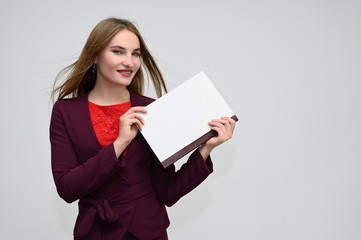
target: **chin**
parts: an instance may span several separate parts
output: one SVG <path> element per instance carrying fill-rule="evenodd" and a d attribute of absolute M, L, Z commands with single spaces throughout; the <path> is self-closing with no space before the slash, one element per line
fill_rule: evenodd
<path fill-rule="evenodd" d="M 115 84 L 122 87 L 126 87 L 130 85 L 131 83 L 131 81 L 120 81 Z"/>

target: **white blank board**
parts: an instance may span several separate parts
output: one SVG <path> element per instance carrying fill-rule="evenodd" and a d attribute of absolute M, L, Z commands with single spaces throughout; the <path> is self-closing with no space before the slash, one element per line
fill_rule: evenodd
<path fill-rule="evenodd" d="M 160 161 L 163 162 L 171 157 L 210 131 L 209 121 L 224 116 L 231 117 L 235 115 L 231 109 L 209 79 L 204 72 L 201 72 L 185 82 L 152 103 L 145 107 L 149 111 L 143 115 L 145 123 L 141 132 L 148 143 Z"/>

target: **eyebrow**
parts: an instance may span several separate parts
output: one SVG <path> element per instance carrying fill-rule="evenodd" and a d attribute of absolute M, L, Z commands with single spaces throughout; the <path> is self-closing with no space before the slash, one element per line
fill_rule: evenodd
<path fill-rule="evenodd" d="M 110 46 L 110 48 L 117 48 L 125 50 L 127 49 L 123 47 L 118 45 L 114 45 L 116 46 Z M 140 51 L 140 48 L 136 48 L 138 49 L 134 49 L 133 51 Z"/>

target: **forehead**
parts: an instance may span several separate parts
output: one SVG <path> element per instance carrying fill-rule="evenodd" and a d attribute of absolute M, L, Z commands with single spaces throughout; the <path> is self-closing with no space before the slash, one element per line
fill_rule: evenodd
<path fill-rule="evenodd" d="M 115 46 L 120 46 L 124 48 L 133 50 L 141 47 L 140 46 L 140 45 L 138 37 L 132 32 L 126 29 L 123 29 L 114 36 L 111 40 L 108 45 L 108 47 Z"/>

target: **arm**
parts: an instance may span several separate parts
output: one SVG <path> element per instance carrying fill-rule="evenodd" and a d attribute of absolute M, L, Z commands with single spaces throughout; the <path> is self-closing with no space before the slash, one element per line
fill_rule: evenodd
<path fill-rule="evenodd" d="M 228 140 L 232 137 L 235 125 L 235 121 L 233 119 L 226 117 L 221 117 L 223 118 L 213 120 L 208 124 L 211 125 L 211 129 L 217 132 L 217 136 L 210 139 L 200 146 L 200 148 L 193 152 L 186 163 L 176 172 L 173 164 L 171 166 L 164 170 L 159 162 L 153 169 L 153 184 L 157 195 L 160 201 L 166 205 L 170 206 L 177 202 L 180 198 L 188 193 L 198 186 L 213 170 L 213 166 L 210 158 L 210 154 L 213 149 Z"/>
<path fill-rule="evenodd" d="M 137 134 L 138 130 L 137 125 L 140 129 L 144 120 L 136 112 L 147 112 L 141 107 L 136 107 L 132 108 L 120 118 L 119 135 L 115 142 L 96 152 L 89 154 L 89 158 L 78 160 L 81 153 L 77 153 L 75 149 L 76 148 L 69 135 L 69 131 L 76 131 L 76 129 L 67 129 L 61 109 L 58 104 L 54 104 L 50 128 L 51 153 L 52 163 L 52 167 L 54 179 L 59 194 L 66 202 L 72 202 L 85 196 L 95 190 L 116 173 L 122 169 L 126 164 L 122 154 L 124 150 Z"/>
<path fill-rule="evenodd" d="M 174 204 L 182 197 L 191 191 L 195 188 L 209 176 L 213 171 L 213 164 L 209 156 L 205 161 L 200 153 L 199 149 L 196 149 L 190 156 L 186 163 L 176 172 L 174 164 L 165 169 L 157 159 L 153 161 L 152 171 L 152 175 L 153 185 L 158 198 L 162 203 L 168 206 L 172 206 Z"/>
<path fill-rule="evenodd" d="M 61 110 L 57 104 L 55 104 L 53 109 L 50 127 L 51 156 L 53 176 L 59 195 L 66 201 L 70 203 L 85 196 L 96 189 L 100 186 L 115 173 L 121 169 L 122 165 L 122 159 L 120 156 L 120 162 L 115 154 L 114 148 L 112 144 L 108 145 L 93 156 L 80 163 L 74 146 L 69 136 L 68 130 L 66 127 Z"/>

